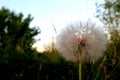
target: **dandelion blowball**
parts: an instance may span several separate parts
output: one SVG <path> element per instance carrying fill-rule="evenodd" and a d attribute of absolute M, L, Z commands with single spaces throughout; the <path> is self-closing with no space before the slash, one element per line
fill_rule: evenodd
<path fill-rule="evenodd" d="M 93 62 L 99 58 L 100 57 L 101 57 L 103 52 L 106 48 L 106 43 L 107 39 L 105 35 L 103 30 L 99 27 L 95 27 L 95 24 L 93 24 L 89 22 L 88 22 L 84 24 L 80 23 L 82 22 L 78 22 L 74 24 L 71 24 L 67 25 L 65 29 L 63 29 L 59 35 L 57 37 L 57 44 L 60 51 L 64 57 L 68 60 L 76 61 L 79 60 L 80 57 L 78 56 L 80 55 L 83 61 L 86 60 L 92 62 Z M 80 53 L 77 51 L 81 50 L 81 53 Z"/>

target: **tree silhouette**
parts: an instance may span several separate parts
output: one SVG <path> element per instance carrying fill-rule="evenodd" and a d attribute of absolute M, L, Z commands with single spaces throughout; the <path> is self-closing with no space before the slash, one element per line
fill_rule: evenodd
<path fill-rule="evenodd" d="M 7 80 L 24 80 L 22 79 L 31 80 L 35 80 L 36 77 L 37 79 L 37 70 L 39 66 L 38 59 L 36 58 L 36 54 L 35 50 L 32 49 L 32 46 L 35 41 L 35 39 L 33 37 L 37 35 L 39 33 L 38 29 L 35 28 L 37 27 L 30 28 L 30 23 L 32 20 L 31 15 L 28 15 L 25 19 L 22 13 L 17 14 L 14 12 L 12 12 L 7 9 L 3 7 L 0 11 L 0 79 Z M 26 77 L 29 76 L 31 77 Z"/>

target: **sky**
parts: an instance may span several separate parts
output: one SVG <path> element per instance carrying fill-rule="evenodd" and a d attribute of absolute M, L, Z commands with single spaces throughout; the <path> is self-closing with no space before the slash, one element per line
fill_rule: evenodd
<path fill-rule="evenodd" d="M 79 21 L 86 21 L 90 19 L 91 20 L 98 23 L 99 21 L 96 17 L 95 19 L 96 5 L 95 7 L 96 0 L 0 0 L 0 8 L 4 6 L 4 7 L 9 9 L 11 11 L 15 11 L 13 12 L 18 13 L 22 12 L 26 18 L 28 14 L 32 14 L 30 15 L 34 18 L 30 25 L 30 27 L 38 26 L 40 28 L 41 32 L 38 36 L 35 37 L 35 39 L 39 39 L 40 37 L 40 41 L 38 41 L 32 46 L 37 48 L 38 51 L 42 51 L 44 46 L 45 45 L 49 44 L 59 33 L 66 25 L 72 22 Z M 55 32 L 54 28 L 56 29 L 57 33 Z"/>

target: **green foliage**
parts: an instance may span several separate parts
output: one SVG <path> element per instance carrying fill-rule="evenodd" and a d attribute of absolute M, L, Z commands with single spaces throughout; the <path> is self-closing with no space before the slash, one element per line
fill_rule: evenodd
<path fill-rule="evenodd" d="M 77 80 L 78 78 L 78 65 L 75 63 L 68 61 L 66 61 L 66 59 L 62 57 L 57 49 L 57 47 L 56 47 L 54 42 L 52 42 L 52 43 L 45 46 L 45 50 L 46 49 L 43 53 L 42 51 L 42 54 L 38 54 L 41 60 L 39 61 L 43 61 L 40 63 L 42 63 L 41 65 L 40 74 L 39 76 L 40 80 Z"/>
<path fill-rule="evenodd" d="M 47 62 L 42 64 L 41 65 L 39 76 L 39 79 L 42 80 L 69 80 L 67 79 L 72 80 L 77 80 L 78 78 L 77 72 L 77 68 L 74 64 L 73 66 L 73 63 L 67 61 L 63 58 L 61 57 L 59 62 L 55 63 L 53 63 L 50 61 Z"/>
<path fill-rule="evenodd" d="M 109 31 L 112 31 L 112 29 L 118 28 L 119 24 L 120 26 L 119 20 L 120 22 L 120 0 L 104 0 L 104 3 L 103 4 L 99 3 L 96 4 L 97 7 L 96 12 L 97 12 L 96 16 L 104 23 L 106 28 L 108 28 Z"/>
<path fill-rule="evenodd" d="M 31 16 L 29 14 L 27 18 L 23 19 L 23 15 L 22 13 L 16 14 L 13 12 L 11 12 L 7 9 L 3 7 L 0 11 L 0 79 L 7 80 L 21 80 L 25 79 L 34 80 L 36 77 L 37 70 L 39 66 L 39 64 L 36 55 L 37 55 L 35 51 L 33 50 L 32 49 L 32 44 L 33 44 L 35 40 L 32 38 L 39 33 L 37 29 L 35 27 L 33 28 L 29 28 L 29 25 L 32 20 Z M 25 76 L 32 76 L 30 78 Z M 34 74 L 32 73 L 33 71 L 34 73 Z"/>
<path fill-rule="evenodd" d="M 97 4 L 97 17 L 102 21 L 105 26 L 105 27 L 108 32 L 108 40 L 107 51 L 106 49 L 104 57 L 101 60 L 99 64 L 100 64 L 100 70 L 99 79 L 101 80 L 103 78 L 106 80 L 118 80 L 120 78 L 119 73 L 120 75 L 120 49 L 119 51 L 120 47 L 120 32 L 119 28 L 120 24 L 119 22 L 120 20 L 119 16 L 120 18 L 120 0 L 104 0 L 106 1 L 102 4 Z"/>

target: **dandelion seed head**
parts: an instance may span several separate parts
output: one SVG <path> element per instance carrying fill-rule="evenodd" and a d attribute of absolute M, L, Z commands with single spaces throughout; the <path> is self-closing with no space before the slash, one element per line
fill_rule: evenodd
<path fill-rule="evenodd" d="M 57 44 L 60 51 L 64 57 L 68 60 L 70 60 L 75 61 L 79 59 L 79 55 L 78 50 L 81 49 L 81 54 L 83 62 L 85 60 L 94 62 L 96 60 L 100 57 L 101 57 L 103 52 L 106 48 L 106 43 L 107 39 L 105 35 L 103 30 L 97 27 L 95 27 L 95 24 L 89 23 L 89 22 L 85 24 L 83 24 L 79 22 L 78 23 L 72 24 L 67 25 L 65 29 L 63 29 L 61 33 L 58 35 L 57 40 Z"/>

